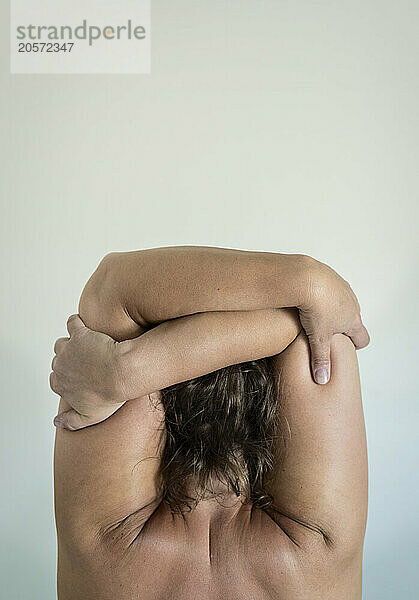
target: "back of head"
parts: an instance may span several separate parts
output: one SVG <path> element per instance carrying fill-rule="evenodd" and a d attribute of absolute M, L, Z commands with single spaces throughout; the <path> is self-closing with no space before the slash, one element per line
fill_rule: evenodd
<path fill-rule="evenodd" d="M 192 509 L 211 489 L 211 481 L 225 483 L 230 491 L 259 507 L 270 505 L 271 498 L 265 490 L 265 476 L 272 469 L 275 437 L 277 433 L 278 411 L 278 396 L 269 358 L 227 367 L 204 376 L 173 386 L 162 391 L 161 400 L 165 411 L 166 437 L 162 454 L 160 471 L 163 499 L 173 512 L 184 512 Z M 194 495 L 188 495 L 187 482 L 192 479 L 196 482 Z"/>

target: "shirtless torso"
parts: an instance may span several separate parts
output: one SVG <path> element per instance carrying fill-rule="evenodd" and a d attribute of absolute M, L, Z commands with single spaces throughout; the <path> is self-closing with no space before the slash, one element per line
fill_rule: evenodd
<path fill-rule="evenodd" d="M 138 472 L 138 457 L 159 426 L 161 414 L 149 405 L 145 419 L 146 401 L 132 401 L 105 423 L 77 432 L 58 432 L 56 455 L 57 519 L 60 544 L 59 579 L 59 600 L 222 600 L 227 599 L 274 600 L 359 600 L 361 596 L 362 548 L 365 514 L 366 463 L 361 411 L 348 418 L 348 410 L 355 401 L 360 411 L 357 378 L 350 377 L 356 386 L 348 390 L 348 381 L 338 381 L 340 367 L 354 368 L 354 353 L 348 340 L 342 337 L 339 341 L 342 365 L 335 357 L 336 386 L 322 389 L 311 382 L 308 367 L 304 381 L 296 386 L 296 399 L 302 402 L 300 420 L 301 427 L 306 426 L 316 411 L 318 421 L 317 432 L 301 431 L 306 438 L 294 456 L 291 448 L 283 472 L 284 494 L 280 510 L 252 508 L 233 495 L 201 501 L 193 511 L 184 517 L 172 515 L 166 505 L 153 499 L 145 509 L 135 510 L 136 490 L 143 486 L 145 472 Z M 285 365 L 287 356 L 298 372 L 306 358 L 307 348 L 304 340 L 297 339 L 283 354 Z M 342 461 L 345 454 L 357 454 L 352 470 L 361 472 L 361 483 L 357 472 L 352 480 L 346 481 L 347 473 L 331 484 L 334 468 L 343 468 Z M 318 396 L 301 397 L 305 386 L 333 395 L 320 406 Z M 326 509 L 316 509 L 317 495 L 323 499 Z M 293 460 L 307 461 L 303 469 L 294 467 Z M 153 459 L 139 463 L 154 469 Z M 284 485 L 288 479 L 295 503 Z M 330 460 L 329 473 L 320 462 Z M 336 417 L 335 426 L 328 430 L 329 420 Z M 330 496 L 324 491 L 327 484 L 333 488 Z M 297 443 L 300 431 L 295 430 L 293 442 Z M 306 488 L 300 480 L 302 476 L 308 481 Z"/>
<path fill-rule="evenodd" d="M 164 416 L 158 394 L 143 396 L 125 403 L 114 415 L 97 425 L 76 431 L 57 430 L 55 456 L 55 491 L 58 540 L 58 600 L 361 600 L 362 557 L 367 505 L 367 466 L 365 434 L 356 353 L 350 338 L 342 335 L 334 336 L 331 349 L 332 373 L 330 382 L 325 386 L 315 384 L 311 376 L 309 347 L 295 312 L 257 310 L 253 312 L 198 315 L 200 337 L 205 336 L 206 326 L 220 341 L 220 351 L 239 352 L 237 340 L 243 339 L 248 351 L 233 356 L 233 363 L 251 358 L 245 354 L 275 355 L 274 367 L 280 375 L 280 402 L 286 428 L 287 450 L 274 467 L 269 490 L 274 499 L 273 508 L 265 510 L 254 508 L 232 495 L 202 501 L 184 518 L 172 515 L 167 506 L 158 499 L 155 484 L 164 425 Z M 190 328 L 190 321 L 163 330 L 164 349 L 172 332 L 179 344 L 179 328 Z M 83 317 L 88 326 L 106 332 L 104 325 L 86 311 Z M 255 330 L 264 342 L 263 352 L 252 347 L 259 343 Z M 99 313 L 108 328 L 111 320 Z M 191 369 L 194 355 L 184 363 Z M 60 412 L 69 408 L 62 399 Z M 151 373 L 156 361 L 152 364 L 144 370 Z M 234 338 L 235 346 L 224 343 Z"/>
<path fill-rule="evenodd" d="M 108 563 L 98 564 L 97 585 L 93 596 L 105 599 L 183 600 L 244 600 L 360 600 L 361 572 L 360 564 L 344 565 L 315 546 L 297 547 L 271 518 L 261 510 L 214 508 L 197 508 L 194 515 L 184 523 L 160 506 L 130 549 L 122 554 L 124 558 L 117 563 L 112 552 L 102 559 Z M 82 577 L 90 578 L 92 574 L 90 570 L 85 570 Z"/>

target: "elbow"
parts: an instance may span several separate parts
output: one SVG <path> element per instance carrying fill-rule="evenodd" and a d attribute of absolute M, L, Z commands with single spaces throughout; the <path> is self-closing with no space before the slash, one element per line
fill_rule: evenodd
<path fill-rule="evenodd" d="M 103 257 L 99 264 L 85 285 L 80 298 L 79 308 L 90 310 L 98 299 L 103 293 L 105 289 L 110 287 L 113 274 L 116 270 L 115 259 L 119 253 L 109 253 Z"/>
<path fill-rule="evenodd" d="M 90 277 L 84 287 L 79 300 L 78 312 L 85 325 L 91 329 L 99 330 L 101 325 L 103 326 L 102 320 L 106 312 L 106 299 L 108 295 L 106 289 L 109 288 L 112 267 L 111 266 L 112 259 L 111 255 L 106 255 L 101 261 L 96 269 Z"/>
<path fill-rule="evenodd" d="M 121 253 L 110 253 L 103 258 L 83 289 L 79 302 L 78 312 L 85 325 L 90 329 L 104 333 L 118 342 L 136 337 L 143 332 L 143 327 L 133 320 L 126 310 L 123 280 L 121 280 Z"/>

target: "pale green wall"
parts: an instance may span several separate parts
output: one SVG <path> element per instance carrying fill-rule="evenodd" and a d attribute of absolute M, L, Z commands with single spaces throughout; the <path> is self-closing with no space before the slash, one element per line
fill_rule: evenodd
<path fill-rule="evenodd" d="M 418 411 L 415 393 L 417 374 L 417 305 L 413 280 L 418 254 L 414 236 L 418 197 L 418 3 L 412 0 L 268 1 L 170 1 L 153 2 L 152 76 L 9 76 L 8 71 L 8 6 L 1 4 L 1 148 L 2 280 L 1 309 L 1 495 L 0 596 L 8 600 L 53 600 L 55 592 L 55 543 L 53 519 L 51 461 L 54 432 L 51 423 L 57 402 L 47 383 L 54 339 L 64 334 L 67 315 L 76 311 L 79 291 L 105 252 L 171 244 L 201 244 L 308 253 L 331 264 L 351 282 L 360 298 L 373 343 L 360 354 L 371 464 L 371 500 L 365 562 L 365 599 L 370 600 L 413 600 L 419 584 L 414 545 L 418 537 L 417 431 Z"/>

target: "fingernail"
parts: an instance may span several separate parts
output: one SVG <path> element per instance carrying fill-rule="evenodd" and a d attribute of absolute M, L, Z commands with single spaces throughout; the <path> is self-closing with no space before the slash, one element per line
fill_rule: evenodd
<path fill-rule="evenodd" d="M 55 417 L 53 423 L 55 427 L 61 428 L 65 428 L 63 421 L 63 420 L 59 415 Z"/>
<path fill-rule="evenodd" d="M 314 376 L 316 383 L 321 384 L 325 384 L 328 382 L 329 378 L 328 369 L 323 367 L 316 369 L 314 373 Z"/>

